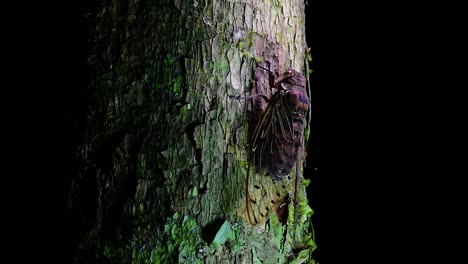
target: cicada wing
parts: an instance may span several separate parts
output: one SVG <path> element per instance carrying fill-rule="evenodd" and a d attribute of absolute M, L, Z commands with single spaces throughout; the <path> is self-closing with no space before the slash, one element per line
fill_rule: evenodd
<path fill-rule="evenodd" d="M 279 205 L 284 202 L 284 198 L 290 189 L 289 182 L 281 181 L 276 177 L 277 169 L 288 167 L 284 164 L 289 164 L 291 157 L 289 148 L 293 141 L 293 132 L 289 110 L 283 101 L 284 99 L 281 94 L 275 93 L 271 99 L 267 107 L 260 117 L 252 135 L 250 143 L 249 166 L 246 182 L 246 193 L 244 217 L 250 224 L 255 225 L 263 223 L 268 218 L 272 211 L 276 211 Z"/>

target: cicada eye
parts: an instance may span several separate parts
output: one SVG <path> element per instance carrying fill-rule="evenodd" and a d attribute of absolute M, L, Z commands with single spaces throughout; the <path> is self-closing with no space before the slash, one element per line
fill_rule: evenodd
<path fill-rule="evenodd" d="M 284 76 L 285 78 L 294 76 L 294 72 L 291 70 L 287 70 L 284 74 Z"/>

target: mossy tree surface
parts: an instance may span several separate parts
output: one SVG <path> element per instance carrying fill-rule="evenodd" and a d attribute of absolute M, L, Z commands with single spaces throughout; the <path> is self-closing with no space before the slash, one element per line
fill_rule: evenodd
<path fill-rule="evenodd" d="M 302 0 L 280 1 L 259 0 L 207 1 L 164 0 L 160 1 L 128 0 L 115 1 L 101 1 L 95 13 L 90 15 L 92 53 L 88 60 L 94 74 L 88 89 L 89 103 L 86 125 L 77 152 L 81 166 L 71 184 L 70 209 L 82 211 L 81 233 L 77 257 L 79 263 L 95 259 L 118 263 L 274 263 L 313 261 L 310 254 L 314 246 L 309 229 L 311 212 L 301 185 L 300 222 L 298 229 L 301 248 L 293 248 L 290 236 L 284 236 L 285 230 L 290 224 L 282 226 L 274 215 L 262 227 L 252 227 L 236 215 L 244 197 L 249 123 L 247 115 L 248 101 L 234 100 L 230 96 L 249 95 L 254 85 L 256 63 L 267 63 L 280 71 L 290 66 L 303 72 L 306 53 L 304 30 L 304 4 Z"/>

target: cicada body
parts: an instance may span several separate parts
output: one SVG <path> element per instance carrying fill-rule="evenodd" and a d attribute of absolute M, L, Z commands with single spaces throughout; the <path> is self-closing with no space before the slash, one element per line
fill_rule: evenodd
<path fill-rule="evenodd" d="M 273 78 L 270 71 L 270 86 L 276 90 L 270 98 L 265 98 L 268 104 L 258 119 L 249 142 L 249 165 L 246 182 L 246 218 L 251 224 L 255 225 L 265 221 L 270 212 L 281 207 L 283 212 L 285 203 L 289 200 L 285 198 L 289 191 L 280 189 L 285 186 L 285 181 L 294 167 L 298 168 L 303 146 L 303 137 L 305 117 L 309 107 L 309 99 L 305 88 L 306 80 L 304 76 L 295 70 L 290 68 L 279 78 Z M 270 181 L 260 176 L 264 170 L 269 175 Z M 297 189 L 298 176 L 296 172 L 295 179 L 295 189 Z M 256 170 L 251 169 L 253 163 Z M 297 198 L 295 193 L 295 202 Z"/>
<path fill-rule="evenodd" d="M 252 136 L 250 144 L 255 157 L 255 165 L 268 171 L 273 181 L 281 181 L 288 175 L 296 163 L 298 156 L 298 152 L 302 145 L 305 116 L 309 106 L 309 101 L 305 87 L 306 82 L 305 77 L 294 69 L 288 69 L 280 79 L 273 85 L 277 90 L 270 99 L 267 107 L 261 116 Z"/>

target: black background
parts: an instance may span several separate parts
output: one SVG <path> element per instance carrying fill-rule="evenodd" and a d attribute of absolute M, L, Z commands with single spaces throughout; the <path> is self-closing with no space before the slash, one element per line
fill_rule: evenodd
<path fill-rule="evenodd" d="M 312 180 L 309 192 L 311 205 L 315 212 L 313 219 L 318 247 L 315 256 L 319 263 L 435 263 L 439 261 L 446 263 L 455 256 L 457 245 L 452 235 L 459 236 L 459 229 L 454 227 L 459 218 L 458 202 L 463 191 L 455 191 L 454 179 L 465 169 L 457 170 L 455 165 L 459 159 L 451 147 L 460 148 L 460 141 L 455 138 L 460 128 L 452 128 L 452 122 L 459 124 L 455 117 L 461 110 L 450 87 L 460 87 L 452 59 L 458 60 L 459 56 L 456 26 L 460 16 L 440 5 L 399 3 L 339 3 L 320 1 L 309 1 L 306 24 L 307 41 L 312 50 L 312 125 L 312 141 L 308 148 L 308 165 L 319 170 L 308 169 Z"/>

